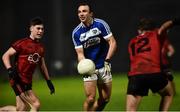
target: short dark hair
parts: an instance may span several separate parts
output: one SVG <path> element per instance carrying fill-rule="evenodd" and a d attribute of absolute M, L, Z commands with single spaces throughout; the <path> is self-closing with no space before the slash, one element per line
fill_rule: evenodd
<path fill-rule="evenodd" d="M 156 28 L 157 27 L 156 23 L 153 19 L 149 18 L 144 18 L 140 19 L 140 20 L 138 24 L 138 30 L 152 30 Z"/>
<path fill-rule="evenodd" d="M 30 26 L 38 25 L 42 25 L 43 23 L 43 19 L 40 17 L 35 17 L 31 19 L 30 22 Z"/>
<path fill-rule="evenodd" d="M 93 12 L 92 6 L 91 6 L 89 2 L 80 2 L 78 5 L 78 7 L 83 6 L 88 6 L 89 7 L 89 11 L 92 12 Z"/>

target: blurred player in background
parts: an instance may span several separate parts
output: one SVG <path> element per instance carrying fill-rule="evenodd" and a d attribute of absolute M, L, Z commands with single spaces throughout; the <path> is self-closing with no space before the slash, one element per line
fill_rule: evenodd
<path fill-rule="evenodd" d="M 170 42 L 168 38 L 166 38 L 163 44 L 162 51 L 162 71 L 167 77 L 171 84 L 171 86 L 174 92 L 174 94 L 176 93 L 175 86 L 175 84 L 173 80 L 174 78 L 172 73 L 171 66 L 172 62 L 171 64 L 171 59 L 175 52 L 175 50 L 173 46 Z"/>
<path fill-rule="evenodd" d="M 81 23 L 73 30 L 72 34 L 72 38 L 75 48 L 77 55 L 78 61 L 79 61 L 86 58 L 93 60 L 95 64 L 96 68 L 96 73 L 92 74 L 91 76 L 83 77 L 84 83 L 84 87 L 86 98 L 84 102 L 83 109 L 86 111 L 96 111 L 94 110 L 100 111 L 104 109 L 105 105 L 109 102 L 111 94 L 112 84 L 111 66 L 110 61 L 115 52 L 117 46 L 116 45 L 116 41 L 108 25 L 105 21 L 101 19 L 93 18 L 93 13 L 91 8 L 89 4 L 87 3 L 80 3 L 78 7 L 78 16 Z M 96 101 L 96 88 L 98 88 L 99 97 Z"/>
<path fill-rule="evenodd" d="M 130 70 L 128 74 L 128 86 L 127 91 L 126 106 L 126 110 L 129 111 L 135 111 L 137 110 L 143 96 L 147 96 L 148 94 L 149 89 L 151 89 L 153 93 L 159 93 L 161 97 L 161 100 L 159 108 L 160 111 L 167 111 L 169 108 L 171 104 L 173 97 L 173 91 L 171 87 L 170 82 L 168 81 L 166 76 L 162 73 L 161 72 L 161 60 L 162 46 L 165 40 L 167 31 L 171 26 L 179 24 L 179 19 L 167 21 L 158 28 L 156 28 L 156 26 L 152 20 L 144 18 L 145 19 L 141 19 L 138 27 L 138 31 L 139 35 L 132 39 L 131 40 L 129 44 L 128 50 L 130 55 Z"/>
<path fill-rule="evenodd" d="M 32 90 L 32 77 L 36 67 L 38 65 L 45 79 L 50 90 L 51 94 L 55 92 L 55 90 L 49 76 L 48 70 L 45 63 L 44 55 L 45 49 L 44 51 L 44 46 L 40 43 L 40 39 L 41 39 L 44 33 L 44 27 L 42 19 L 38 17 L 34 18 L 30 21 L 30 36 L 26 38 L 22 39 L 19 40 L 12 44 L 10 48 L 5 52 L 2 58 L 4 64 L 7 70 L 8 71 L 10 84 L 14 91 L 16 95 L 16 107 L 11 106 L 7 106 L 0 108 L 1 111 L 15 110 L 20 111 L 25 111 L 29 110 L 29 106 L 30 107 L 32 111 L 38 111 L 40 107 L 40 102 L 38 98 Z M 11 57 L 15 55 L 15 62 L 11 62 Z"/>

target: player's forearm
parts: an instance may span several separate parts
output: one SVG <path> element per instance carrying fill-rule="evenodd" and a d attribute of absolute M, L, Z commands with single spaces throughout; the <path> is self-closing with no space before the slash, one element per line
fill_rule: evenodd
<path fill-rule="evenodd" d="M 46 80 L 50 80 L 49 74 L 46 66 L 42 66 L 41 68 L 41 72 L 43 75 L 45 79 Z"/>
<path fill-rule="evenodd" d="M 78 55 L 78 61 L 83 60 L 81 59 L 85 59 L 84 55 Z"/>
<path fill-rule="evenodd" d="M 168 30 L 169 28 L 173 26 L 173 22 L 174 21 L 171 20 L 167 21 L 163 24 L 161 26 L 159 30 L 159 34 L 163 34 L 161 33 L 164 32 Z"/>
<path fill-rule="evenodd" d="M 2 62 L 3 60 L 4 65 L 6 68 L 7 69 L 12 67 L 10 61 L 10 56 L 5 53 L 2 57 Z"/>
<path fill-rule="evenodd" d="M 85 59 L 83 48 L 78 48 L 80 49 L 76 49 L 77 57 L 78 61 L 81 61 L 79 60 Z"/>
<path fill-rule="evenodd" d="M 109 48 L 108 53 L 106 57 L 106 59 L 111 59 L 115 52 L 117 48 L 117 44 L 115 38 L 114 40 L 114 36 L 109 42 Z"/>
<path fill-rule="evenodd" d="M 40 66 L 41 72 L 46 80 L 49 80 L 50 79 L 47 67 L 45 63 L 45 61 L 43 57 L 41 60 Z"/>

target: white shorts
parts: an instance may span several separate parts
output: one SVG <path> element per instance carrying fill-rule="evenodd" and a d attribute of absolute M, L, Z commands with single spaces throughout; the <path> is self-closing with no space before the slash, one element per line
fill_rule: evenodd
<path fill-rule="evenodd" d="M 97 80 L 98 83 L 107 83 L 112 81 L 112 76 L 111 72 L 107 72 L 109 73 L 105 72 L 104 67 L 103 68 L 97 69 L 96 70 L 96 71 L 93 75 L 85 77 L 83 77 L 83 80 L 86 81 L 92 81 Z"/>

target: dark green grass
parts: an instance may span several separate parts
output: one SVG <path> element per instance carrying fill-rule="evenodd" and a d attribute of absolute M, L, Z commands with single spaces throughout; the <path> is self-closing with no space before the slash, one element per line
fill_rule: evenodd
<path fill-rule="evenodd" d="M 54 78 L 53 81 L 54 84 L 56 89 L 56 94 L 52 95 L 50 95 L 45 81 L 43 80 L 35 80 L 33 83 L 33 89 L 39 98 L 41 102 L 41 110 L 51 110 L 72 111 L 76 110 L 77 111 L 82 110 L 82 107 L 84 99 L 85 99 L 83 87 L 83 81 L 82 81 L 80 76 L 79 75 L 75 75 L 75 76 L 62 77 L 58 78 Z M 113 84 L 112 95 L 111 100 L 104 110 L 109 111 L 116 111 L 121 110 L 121 111 L 125 110 L 126 89 L 127 87 L 127 78 L 126 74 L 116 74 L 114 75 L 113 76 Z M 15 103 L 15 96 L 12 90 L 7 82 L 0 82 L 0 106 L 10 105 L 14 105 Z M 158 110 L 158 109 L 160 98 L 158 94 L 153 94 L 149 91 L 149 96 L 143 98 L 143 99 L 139 108 L 139 110 L 147 110 L 149 111 Z M 180 105 L 179 107 L 180 101 L 180 91 L 179 87 L 180 83 L 180 74 L 176 73 L 174 76 L 174 80 L 176 85 L 177 93 L 175 97 L 171 107 L 170 110 L 180 110 Z"/>

